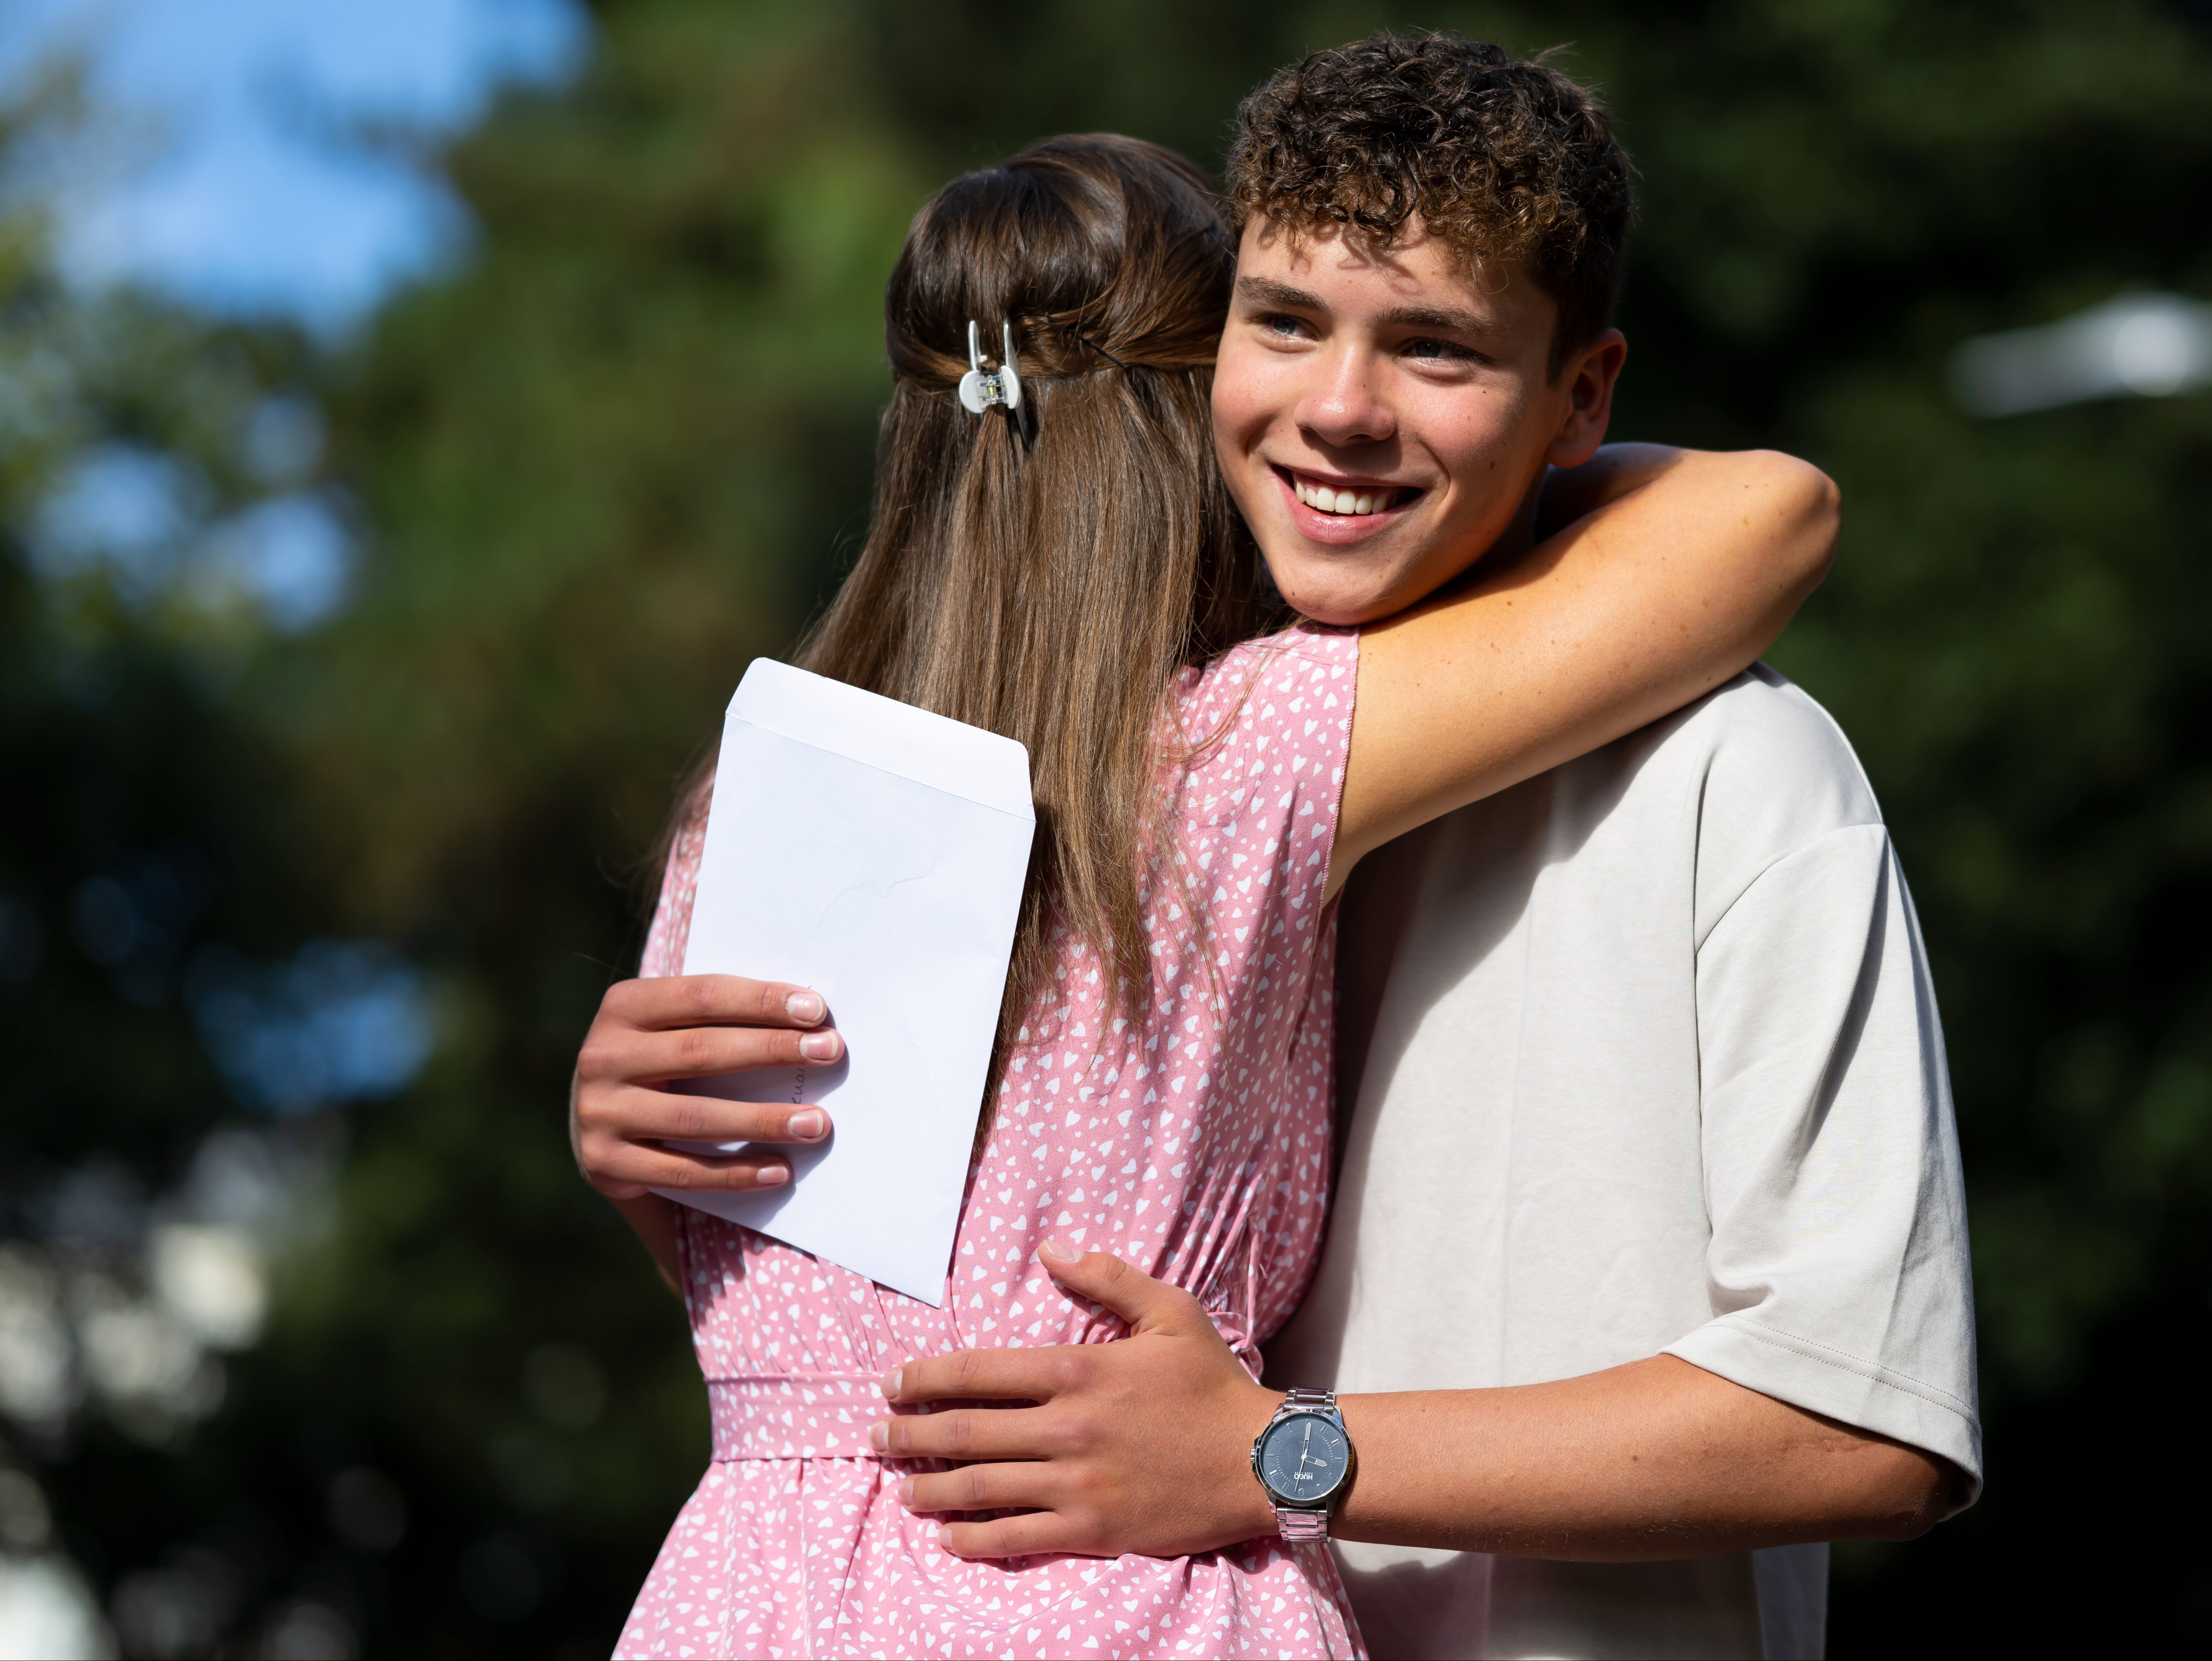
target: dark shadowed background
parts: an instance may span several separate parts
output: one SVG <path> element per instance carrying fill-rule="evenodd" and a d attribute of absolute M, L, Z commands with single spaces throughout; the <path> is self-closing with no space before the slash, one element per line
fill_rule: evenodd
<path fill-rule="evenodd" d="M 707 1451 L 704 1404 L 678 1308 L 614 1217 L 575 1179 L 562 1128 L 568 1067 L 602 988 L 635 961 L 647 851 L 747 660 L 783 650 L 837 580 L 863 524 L 884 368 L 878 300 L 907 219 L 936 183 L 1054 130 L 1125 130 L 1218 165 L 1236 101 L 1273 65 L 1386 23 L 1548 47 L 1610 100 L 1642 178 L 1617 436 L 1796 451 L 1842 482 L 1847 523 L 1837 571 L 1773 654 L 1852 734 L 1896 830 L 1937 968 L 1972 1193 L 1990 1480 L 1981 1506 L 1916 1544 L 1838 1549 L 1832 1651 L 2197 1640 L 2212 1623 L 2196 1352 L 2212 1312 L 2212 18 L 2155 0 L 1741 0 L 1741 3 L 1370 6 L 1223 1 L 485 0 L 480 86 L 360 111 L 318 97 L 410 27 L 459 26 L 471 0 L 332 7 L 355 32 L 248 89 L 360 176 L 431 193 L 420 246 L 316 215 L 322 189 L 244 167 L 195 197 L 160 196 L 162 137 L 116 112 L 110 52 L 165 61 L 154 4 L 79 8 L 87 27 L 0 39 L 0 1650 L 11 1654 L 602 1654 Z M 1969 339 L 2061 320 L 2113 300 L 2109 373 L 2010 415 L 1955 368 Z M 255 288 L 256 236 L 295 265 Z M 204 0 L 200 21 L 270 11 L 262 0 Z"/>

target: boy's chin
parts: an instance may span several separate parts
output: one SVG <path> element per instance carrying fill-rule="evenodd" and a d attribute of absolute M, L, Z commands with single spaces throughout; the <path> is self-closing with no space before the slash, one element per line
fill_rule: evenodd
<path fill-rule="evenodd" d="M 1416 579 L 1394 562 L 1388 567 L 1356 567 L 1350 561 L 1332 561 L 1316 572 L 1303 559 L 1286 583 L 1282 567 L 1270 561 L 1274 585 L 1292 610 L 1315 624 L 1327 624 L 1334 628 L 1357 628 L 1395 615 L 1425 597 Z"/>
<path fill-rule="evenodd" d="M 1277 576 L 1278 588 L 1291 608 L 1302 616 L 1317 624 L 1347 627 L 1362 626 L 1389 617 L 1413 602 L 1400 597 L 1406 586 L 1402 573 L 1393 572 L 1387 574 L 1378 573 L 1370 580 L 1346 579 L 1351 573 L 1332 573 L 1333 580 L 1294 581 L 1286 585 Z"/>

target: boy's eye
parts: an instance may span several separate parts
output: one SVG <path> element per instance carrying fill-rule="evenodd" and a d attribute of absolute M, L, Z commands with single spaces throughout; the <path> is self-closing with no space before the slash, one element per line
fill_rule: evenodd
<path fill-rule="evenodd" d="M 1454 343 L 1442 340 L 1424 338 L 1408 342 L 1404 349 L 1407 355 L 1414 358 L 1430 361 L 1451 361 L 1468 359 L 1474 355 L 1468 349 Z"/>
<path fill-rule="evenodd" d="M 1307 331 L 1304 320 L 1289 314 L 1263 314 L 1258 320 L 1260 327 L 1265 331 L 1289 337 L 1295 337 Z"/>

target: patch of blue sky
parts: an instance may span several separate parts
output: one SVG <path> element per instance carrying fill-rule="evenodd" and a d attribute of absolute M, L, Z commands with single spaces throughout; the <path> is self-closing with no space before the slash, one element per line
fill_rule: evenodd
<path fill-rule="evenodd" d="M 71 183 L 58 224 L 64 269 L 84 282 L 131 281 L 212 312 L 293 317 L 326 336 L 343 334 L 398 284 L 453 258 L 467 245 L 466 215 L 441 181 L 410 152 L 468 126 L 503 85 L 556 83 L 578 70 L 589 47 L 589 21 L 574 0 L 12 0 L 0 9 L 0 86 L 22 87 L 41 67 L 70 56 L 84 66 L 100 164 Z M 367 129 L 408 134 L 410 143 L 368 141 Z"/>
<path fill-rule="evenodd" d="M 100 445 L 82 455 L 40 508 L 32 540 L 33 556 L 43 574 L 54 579 L 94 563 L 106 567 L 125 599 L 143 605 L 166 589 L 172 579 L 178 549 L 196 520 L 196 482 L 190 472 L 172 457 L 130 444 Z"/>
<path fill-rule="evenodd" d="M 334 615 L 348 597 L 356 559 L 356 545 L 337 503 L 325 490 L 282 489 L 221 520 L 207 519 L 203 487 L 190 470 L 165 453 L 128 445 L 96 446 L 76 459 L 35 517 L 30 544 L 35 566 L 48 580 L 64 580 L 87 568 L 102 569 L 125 602 L 143 608 L 181 588 L 203 603 L 220 603 L 229 595 L 242 597 L 279 633 L 304 633 Z M 271 449 L 295 442 L 282 421 L 256 421 L 278 433 L 265 441 Z"/>
<path fill-rule="evenodd" d="M 354 543 L 331 502 L 315 492 L 294 492 L 265 499 L 218 527 L 212 535 L 202 573 L 204 581 L 234 589 L 252 601 L 270 627 L 282 633 L 304 633 L 335 614 L 346 599 L 355 562 Z"/>
<path fill-rule="evenodd" d="M 204 1042 L 236 1097 L 249 1106 L 279 1113 L 308 1111 L 334 1103 L 383 1100 L 404 1088 L 416 1077 L 435 1047 L 435 1025 L 431 1000 L 420 973 L 392 949 L 375 942 L 323 940 L 308 943 L 289 963 L 256 967 L 221 946 L 203 949 L 187 977 L 186 991 Z"/>

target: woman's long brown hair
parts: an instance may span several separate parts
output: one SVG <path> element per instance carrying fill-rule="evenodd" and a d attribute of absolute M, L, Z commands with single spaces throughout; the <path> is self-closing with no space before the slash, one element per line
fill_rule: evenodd
<path fill-rule="evenodd" d="M 880 429 L 874 514 L 862 553 L 836 598 L 796 655 L 800 667 L 1021 741 L 1029 750 L 1039 828 L 1001 1015 L 999 1057 L 1050 989 L 1064 929 L 1097 956 L 1109 1018 L 1142 1007 L 1150 992 L 1151 960 L 1144 908 L 1164 797 L 1162 713 L 1175 673 L 1264 629 L 1279 609 L 1263 593 L 1255 550 L 1219 477 L 1209 420 L 1212 369 L 1231 284 L 1235 254 L 1205 174 L 1170 150 L 1116 135 L 1056 137 L 945 186 L 917 215 L 886 291 L 886 341 L 896 385 Z M 1023 405 L 971 415 L 957 399 L 971 318 L 995 367 L 1003 319 L 1012 324 Z M 705 813 L 712 765 L 688 794 L 678 825 Z"/>

